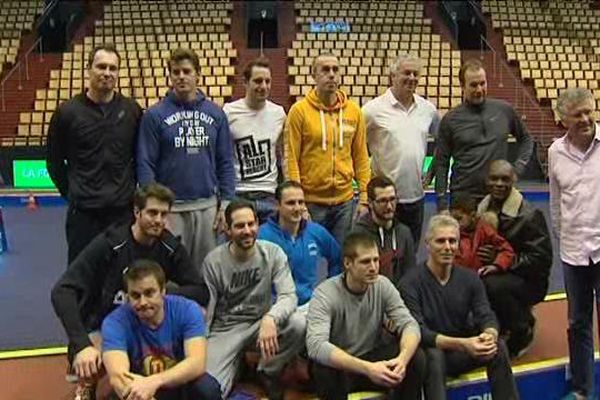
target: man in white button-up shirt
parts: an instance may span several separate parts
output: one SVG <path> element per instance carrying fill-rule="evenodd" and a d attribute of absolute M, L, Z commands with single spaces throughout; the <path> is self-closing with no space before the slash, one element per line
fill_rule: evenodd
<path fill-rule="evenodd" d="M 569 395 L 571 399 L 585 399 L 593 397 L 594 346 L 593 341 L 593 308 L 594 298 L 598 299 L 600 288 L 600 131 L 595 119 L 595 100 L 593 95 L 588 89 L 578 88 L 569 88 L 561 93 L 557 106 L 561 120 L 568 130 L 565 135 L 553 143 L 548 152 L 550 187 L 550 204 L 553 227 L 560 244 L 560 257 L 563 264 L 566 291 L 569 304 L 569 319 L 568 339 L 573 392 Z M 600 302 L 596 299 L 597 307 Z"/>
<path fill-rule="evenodd" d="M 397 219 L 410 228 L 416 247 L 419 244 L 423 219 L 424 197 L 422 168 L 427 149 L 427 135 L 436 135 L 440 119 L 436 108 L 432 103 L 415 93 L 418 83 L 422 66 L 421 60 L 410 54 L 401 53 L 391 64 L 389 68 L 392 85 L 384 94 L 367 103 L 363 108 L 366 123 L 368 147 L 372 158 L 373 175 L 387 176 L 393 181 L 397 190 L 398 204 L 396 211 Z"/>

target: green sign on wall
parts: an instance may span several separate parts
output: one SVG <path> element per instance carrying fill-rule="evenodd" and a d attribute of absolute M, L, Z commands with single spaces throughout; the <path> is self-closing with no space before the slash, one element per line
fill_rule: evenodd
<path fill-rule="evenodd" d="M 49 176 L 46 166 L 46 160 L 13 160 L 13 180 L 15 188 L 53 188 L 55 187 Z"/>

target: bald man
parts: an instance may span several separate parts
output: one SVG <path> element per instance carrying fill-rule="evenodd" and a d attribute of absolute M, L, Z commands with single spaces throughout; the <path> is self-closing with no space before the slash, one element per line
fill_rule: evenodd
<path fill-rule="evenodd" d="M 515 260 L 508 271 L 489 274 L 483 278 L 491 305 L 499 320 L 502 333 L 510 333 L 507 343 L 512 357 L 519 357 L 527 351 L 533 340 L 535 320 L 531 312 L 532 306 L 542 301 L 547 293 L 549 276 L 553 260 L 551 240 L 545 217 L 540 210 L 533 207 L 514 186 L 516 175 L 512 165 L 503 159 L 491 162 L 486 181 L 488 194 L 479 205 L 478 213 L 489 211 L 496 213 L 499 221 L 498 231 L 512 246 L 516 254 Z M 478 254 L 483 263 L 492 263 L 494 254 L 490 249 L 485 248 Z"/>
<path fill-rule="evenodd" d="M 354 197 L 353 178 L 357 181 L 360 194 L 356 214 L 361 215 L 368 212 L 367 186 L 370 178 L 370 167 L 367 146 L 365 122 L 359 106 L 351 100 L 339 87 L 341 80 L 339 60 L 334 54 L 324 53 L 313 60 L 312 73 L 316 86 L 306 96 L 291 107 L 284 129 L 285 157 L 284 167 L 287 179 L 299 182 L 304 192 L 307 207 L 313 221 L 323 225 L 341 244 L 351 228 L 355 206 Z"/>

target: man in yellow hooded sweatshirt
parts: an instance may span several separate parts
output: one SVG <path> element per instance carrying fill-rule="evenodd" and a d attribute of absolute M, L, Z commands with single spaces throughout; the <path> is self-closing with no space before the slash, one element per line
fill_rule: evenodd
<path fill-rule="evenodd" d="M 354 211 L 352 180 L 356 177 L 360 194 L 356 215 L 360 215 L 368 211 L 367 184 L 370 179 L 370 169 L 366 139 L 366 131 L 364 118 L 358 105 L 348 99 L 345 93 L 338 88 L 341 80 L 339 62 L 335 54 L 325 53 L 315 58 L 312 65 L 312 75 L 316 85 L 305 98 L 297 102 L 291 108 L 284 128 L 285 154 L 285 171 L 287 179 L 299 182 L 305 194 L 308 209 L 312 220 L 326 227 L 341 244 L 346 234 L 351 230 Z"/>

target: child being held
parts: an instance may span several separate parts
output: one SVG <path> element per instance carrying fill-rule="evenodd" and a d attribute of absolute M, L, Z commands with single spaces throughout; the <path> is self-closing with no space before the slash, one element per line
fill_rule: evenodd
<path fill-rule="evenodd" d="M 459 250 L 455 260 L 456 264 L 477 271 L 480 276 L 505 271 L 512 265 L 515 255 L 514 251 L 510 243 L 497 232 L 497 216 L 493 214 L 482 216 L 477 215 L 477 205 L 473 199 L 469 197 L 458 197 L 454 199 L 450 208 L 451 215 L 459 222 L 460 228 L 460 237 Z M 478 251 L 484 246 L 491 246 L 496 254 L 493 264 L 488 265 L 483 265 L 478 255 Z"/>

